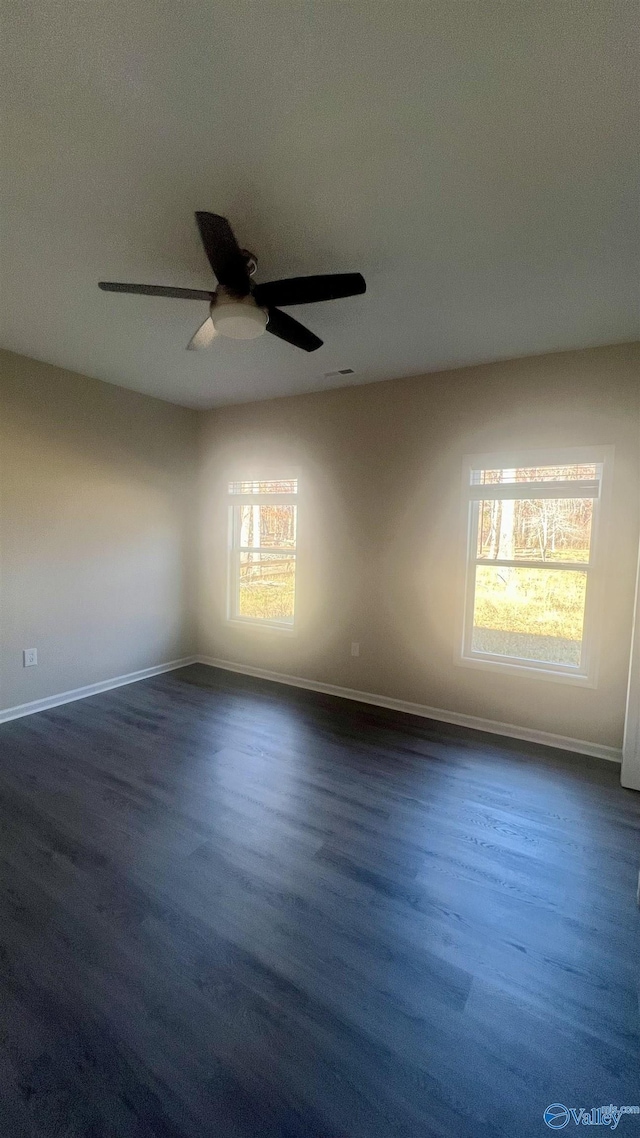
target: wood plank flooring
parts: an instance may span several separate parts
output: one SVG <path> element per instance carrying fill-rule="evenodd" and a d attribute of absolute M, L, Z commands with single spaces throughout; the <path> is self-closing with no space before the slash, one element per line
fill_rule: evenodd
<path fill-rule="evenodd" d="M 640 795 L 620 789 L 618 766 L 482 735 L 198 665 L 0 726 L 0 1132 L 8 1138 L 518 1138 L 550 1133 L 541 1116 L 550 1102 L 579 1108 L 640 1103 L 639 1020 L 640 917 L 634 901 L 640 857 Z M 617 1133 L 640 1136 L 640 1117 L 622 1118 Z"/>

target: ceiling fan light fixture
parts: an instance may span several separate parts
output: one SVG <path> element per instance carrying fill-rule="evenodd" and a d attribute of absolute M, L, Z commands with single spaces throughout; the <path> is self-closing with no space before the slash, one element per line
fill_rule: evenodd
<path fill-rule="evenodd" d="M 220 297 L 212 309 L 211 315 L 216 332 L 229 338 L 247 340 L 256 338 L 265 332 L 267 323 L 267 316 L 263 309 L 258 306 L 251 296 L 240 299 Z"/>
<path fill-rule="evenodd" d="M 306 352 L 316 351 L 324 343 L 320 338 L 282 309 L 287 306 L 339 299 L 362 294 L 367 290 L 365 280 L 360 273 L 324 274 L 292 278 L 253 285 L 252 278 L 258 265 L 254 254 L 240 247 L 227 219 L 207 211 L 196 211 L 196 219 L 204 249 L 217 282 L 215 291 L 133 283 L 100 281 L 99 286 L 103 291 L 209 301 L 210 315 L 193 335 L 188 345 L 189 350 L 206 349 L 218 333 L 234 339 L 247 340 L 257 338 L 266 331 L 280 339 Z M 350 374 L 353 369 L 341 369 L 340 374 Z"/>

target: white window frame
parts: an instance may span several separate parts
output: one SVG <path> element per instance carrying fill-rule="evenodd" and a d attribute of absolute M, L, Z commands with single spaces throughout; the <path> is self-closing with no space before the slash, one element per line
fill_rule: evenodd
<path fill-rule="evenodd" d="M 230 479 L 229 482 L 255 481 L 295 481 L 297 486 L 296 492 L 286 493 L 232 493 L 228 488 L 228 560 L 227 583 L 227 623 L 247 628 L 273 630 L 295 636 L 298 554 L 298 531 L 299 511 L 296 509 L 296 544 L 294 548 L 280 551 L 276 548 L 269 547 L 262 552 L 269 553 L 287 553 L 293 556 L 295 563 L 294 586 L 294 616 L 290 619 L 267 619 L 260 617 L 243 616 L 239 612 L 240 559 L 242 553 L 256 553 L 256 548 L 240 545 L 239 507 L 246 505 L 282 505 L 299 506 L 299 480 L 297 475 L 289 475 L 285 478 L 281 477 L 250 478 L 244 477 Z"/>
<path fill-rule="evenodd" d="M 598 679 L 598 661 L 601 635 L 603 588 L 602 584 L 606 526 L 608 522 L 613 461 L 613 446 L 592 446 L 468 455 L 464 458 L 462 474 L 464 582 L 459 610 L 461 614 L 454 656 L 455 664 L 499 673 L 549 680 L 595 689 Z M 475 602 L 475 577 L 477 564 L 535 568 L 586 571 L 587 577 L 581 658 L 578 667 L 481 652 L 472 648 L 473 617 Z M 547 562 L 535 559 L 510 561 L 477 558 L 477 550 L 480 501 L 489 497 L 504 497 L 505 484 L 500 484 L 501 493 L 490 484 L 472 484 L 472 472 L 484 469 L 507 469 L 593 463 L 600 467 L 600 476 L 595 480 L 518 483 L 511 487 L 515 497 L 524 498 L 593 496 L 593 506 L 589 563 Z"/>

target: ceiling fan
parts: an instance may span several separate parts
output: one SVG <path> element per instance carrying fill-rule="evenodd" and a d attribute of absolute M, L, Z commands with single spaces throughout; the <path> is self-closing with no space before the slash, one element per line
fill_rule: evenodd
<path fill-rule="evenodd" d="M 308 352 L 315 351 L 324 341 L 278 307 L 342 298 L 365 293 L 365 280 L 360 273 L 331 274 L 299 277 L 258 284 L 251 281 L 257 269 L 257 258 L 247 250 L 240 248 L 228 221 L 217 214 L 199 211 L 195 215 L 206 254 L 217 280 L 217 288 L 211 291 L 150 285 L 100 281 L 98 287 L 107 291 L 208 301 L 211 313 L 194 334 L 187 346 L 189 350 L 198 350 L 209 346 L 218 333 L 236 339 L 253 339 L 266 331 Z"/>

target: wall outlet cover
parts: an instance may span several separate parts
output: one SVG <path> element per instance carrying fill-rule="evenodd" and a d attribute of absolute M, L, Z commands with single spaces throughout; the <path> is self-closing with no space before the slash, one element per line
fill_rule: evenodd
<path fill-rule="evenodd" d="M 37 666 L 38 661 L 37 658 L 37 649 L 34 648 L 30 649 L 23 650 L 23 667 Z"/>

